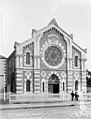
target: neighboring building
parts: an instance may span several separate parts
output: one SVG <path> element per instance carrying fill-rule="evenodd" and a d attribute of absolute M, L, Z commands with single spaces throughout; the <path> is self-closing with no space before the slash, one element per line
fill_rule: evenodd
<path fill-rule="evenodd" d="M 0 93 L 4 93 L 4 91 L 6 83 L 6 76 L 7 62 L 7 58 L 3 56 L 0 55 Z"/>
<path fill-rule="evenodd" d="M 87 92 L 91 92 L 91 71 L 89 71 L 87 70 L 86 80 L 87 82 Z"/>
<path fill-rule="evenodd" d="M 37 31 L 33 29 L 32 32 L 32 38 L 31 38 L 27 40 L 22 43 L 19 43 L 15 42 L 14 48 L 14 52 L 10 55 L 7 62 L 8 62 L 8 72 L 7 85 L 9 85 L 9 90 L 14 93 L 20 93 L 24 94 L 28 92 L 32 93 L 45 94 L 51 93 L 54 94 L 59 94 L 63 92 L 69 93 L 73 90 L 74 92 L 78 92 L 79 90 L 85 92 L 87 91 L 86 86 L 86 65 L 85 67 L 86 61 L 86 49 L 83 49 L 73 41 L 73 37 L 72 33 L 71 35 L 67 33 L 59 27 L 55 19 L 51 19 L 53 20 L 44 28 L 38 31 Z"/>

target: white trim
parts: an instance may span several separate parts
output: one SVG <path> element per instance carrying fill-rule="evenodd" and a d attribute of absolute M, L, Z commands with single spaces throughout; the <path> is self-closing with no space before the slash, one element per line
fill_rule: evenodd
<path fill-rule="evenodd" d="M 74 83 L 74 92 L 76 92 L 75 87 L 75 82 L 78 81 L 78 89 L 80 85 L 80 81 L 77 79 L 79 78 L 75 78 Z M 78 90 L 77 91 L 78 93 Z"/>
<path fill-rule="evenodd" d="M 46 91 L 45 87 L 46 89 L 46 82 L 44 78 L 41 80 L 41 92 L 44 93 L 47 92 Z M 44 83 L 44 92 L 43 91 L 43 81 Z"/>
<path fill-rule="evenodd" d="M 42 77 L 45 77 L 46 76 L 46 72 L 44 71 L 42 71 L 41 74 Z"/>
<path fill-rule="evenodd" d="M 24 93 L 28 93 L 26 90 L 26 85 L 27 79 L 24 79 Z M 32 93 L 32 79 L 28 79 L 30 80 L 30 89 L 29 93 Z"/>
<path fill-rule="evenodd" d="M 63 92 L 66 92 L 66 80 L 64 78 L 62 81 L 62 90 Z M 64 91 L 63 90 L 63 82 L 64 84 Z"/>
<path fill-rule="evenodd" d="M 24 79 L 24 94 L 26 91 L 26 79 Z"/>
<path fill-rule="evenodd" d="M 49 73 L 47 79 L 49 79 L 49 78 L 52 74 L 56 74 L 54 75 L 58 76 L 59 80 L 61 80 L 60 76 L 59 75 L 56 71 L 51 71 L 51 73 Z"/>
<path fill-rule="evenodd" d="M 79 62 L 80 57 L 78 53 L 76 52 L 73 56 L 73 68 L 80 68 L 80 60 Z M 76 67 L 74 63 L 75 61 L 75 56 L 78 56 L 78 66 Z"/>
<path fill-rule="evenodd" d="M 61 79 L 59 75 L 56 71 L 51 71 L 51 73 L 49 73 L 46 81 L 47 85 L 46 83 L 47 87 L 46 85 L 47 89 L 47 94 L 48 92 L 48 80 L 52 74 L 54 74 L 58 77 L 59 81 L 59 93 L 61 93 L 61 90 L 62 86 L 61 88 L 62 83 Z"/>
<path fill-rule="evenodd" d="M 38 57 L 37 62 L 38 60 L 38 68 L 40 68 L 40 59 Z"/>
<path fill-rule="evenodd" d="M 27 48 L 24 54 L 24 66 L 32 66 L 33 61 L 31 60 L 33 60 L 32 57 L 32 52 L 28 49 Z M 30 54 L 30 64 L 26 64 L 26 53 L 29 52 Z"/>
<path fill-rule="evenodd" d="M 57 45 L 53 45 L 52 43 L 51 45 L 45 46 L 43 44 L 44 50 L 42 51 L 42 59 L 45 65 L 50 68 L 54 69 L 54 68 L 59 68 L 60 66 L 62 66 L 65 61 L 65 56 L 66 56 L 64 47 L 61 48 L 59 45 L 57 46 Z M 47 48 L 51 46 L 56 46 L 56 47 L 60 48 L 61 51 L 62 52 L 62 55 L 63 57 L 62 57 L 62 60 L 61 63 L 58 66 L 51 66 L 45 61 L 44 55 Z M 64 50 L 64 52 L 63 51 Z M 59 46 L 59 47 L 58 46 Z"/>

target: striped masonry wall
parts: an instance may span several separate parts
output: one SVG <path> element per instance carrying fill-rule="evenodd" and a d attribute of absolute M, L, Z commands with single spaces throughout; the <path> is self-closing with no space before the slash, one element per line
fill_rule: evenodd
<path fill-rule="evenodd" d="M 73 76 L 73 75 L 72 71 L 68 71 L 68 88 L 67 86 L 68 90 L 68 94 L 69 93 L 72 91 L 73 85 L 72 83 L 74 82 L 72 82 Z"/>
<path fill-rule="evenodd" d="M 34 93 L 40 93 L 41 89 L 40 76 L 40 70 L 34 70 Z"/>
<path fill-rule="evenodd" d="M 86 79 L 86 72 L 84 72 L 86 71 L 82 72 L 82 92 L 87 92 Z"/>
<path fill-rule="evenodd" d="M 0 93 L 4 93 L 2 92 L 5 91 L 6 81 L 6 77 L 7 63 L 7 59 L 1 58 L 0 61 Z"/>
<path fill-rule="evenodd" d="M 23 93 L 23 75 L 22 70 L 17 69 L 16 72 L 16 93 Z"/>

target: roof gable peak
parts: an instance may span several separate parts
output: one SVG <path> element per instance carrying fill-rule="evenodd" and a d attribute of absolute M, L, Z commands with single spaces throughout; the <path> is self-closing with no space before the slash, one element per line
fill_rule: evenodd
<path fill-rule="evenodd" d="M 57 22 L 56 21 L 54 17 L 49 23 L 48 25 L 54 24 L 58 26 Z"/>

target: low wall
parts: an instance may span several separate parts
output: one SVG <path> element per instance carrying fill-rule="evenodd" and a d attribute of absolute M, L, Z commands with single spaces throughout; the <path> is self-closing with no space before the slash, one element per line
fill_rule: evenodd
<path fill-rule="evenodd" d="M 64 101 L 71 100 L 71 98 L 70 94 L 65 93 L 61 94 L 32 94 L 28 93 L 26 94 L 10 94 L 9 99 L 9 103 L 19 103 L 32 102 L 51 102 L 60 101 Z"/>
<path fill-rule="evenodd" d="M 51 94 L 29 94 L 31 93 L 21 94 L 7 93 L 4 95 L 3 93 L 1 94 L 0 95 L 0 101 L 4 101 L 4 97 L 6 102 L 6 100 L 9 100 L 9 103 L 26 103 L 27 102 L 31 103 L 34 102 L 32 103 L 39 102 L 54 102 L 58 101 L 56 102 L 61 101 L 71 101 L 71 95 L 68 93 L 54 94 L 49 93 Z M 81 96 L 80 94 L 78 99 L 81 100 L 87 101 L 91 101 L 91 93 L 83 93 Z"/>
<path fill-rule="evenodd" d="M 4 93 L 0 93 L 0 102 L 4 101 L 9 100 L 9 93 L 5 93 L 4 95 Z"/>

